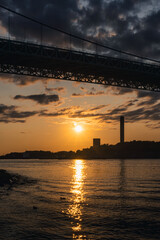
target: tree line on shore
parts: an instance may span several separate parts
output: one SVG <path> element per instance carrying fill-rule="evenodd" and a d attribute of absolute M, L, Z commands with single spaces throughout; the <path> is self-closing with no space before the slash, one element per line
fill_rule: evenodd
<path fill-rule="evenodd" d="M 115 145 L 111 145 L 105 144 L 98 147 L 94 147 L 86 148 L 82 150 L 72 151 L 61 151 L 57 152 L 45 151 L 32 151 L 18 152 L 14 152 L 1 156 L 0 155 L 0 159 L 75 159 L 79 158 L 86 159 L 114 159 L 119 158 L 123 159 L 128 158 L 128 159 L 155 158 L 160 158 L 160 142 L 148 141 L 131 141 L 133 142 L 118 143 Z"/>

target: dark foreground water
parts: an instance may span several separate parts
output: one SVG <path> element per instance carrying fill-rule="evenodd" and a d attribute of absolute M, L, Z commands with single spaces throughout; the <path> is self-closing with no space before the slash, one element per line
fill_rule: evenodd
<path fill-rule="evenodd" d="M 0 240 L 39 240 L 46 239 L 50 240 L 55 239 L 85 239 L 130 240 L 155 240 L 160 239 L 160 160 L 0 160 L 0 168 L 4 169 L 39 180 L 35 184 L 17 186 L 12 189 L 8 190 L 0 188 Z"/>

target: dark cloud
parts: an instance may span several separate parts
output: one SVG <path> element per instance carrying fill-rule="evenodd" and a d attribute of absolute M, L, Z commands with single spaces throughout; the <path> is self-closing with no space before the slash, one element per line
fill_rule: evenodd
<path fill-rule="evenodd" d="M 141 106 L 146 105 L 146 106 L 149 105 L 149 106 L 155 104 L 160 101 L 160 94 L 156 92 L 142 91 L 137 91 L 137 97 L 139 100 L 138 104 L 137 105 L 137 106 Z M 142 102 L 141 100 L 142 98 Z"/>
<path fill-rule="evenodd" d="M 62 1 L 57 0 L 51 1 L 53 0 L 48 0 L 44 2 L 43 0 L 34 0 L 36 1 L 24 0 L 21 1 L 17 0 L 11 0 L 6 3 L 6 1 L 1 1 L 2 5 L 6 6 L 23 14 L 47 24 L 53 26 L 57 28 L 61 28 L 67 31 L 71 31 L 71 26 L 77 17 L 79 10 L 77 1 L 73 0 L 60 0 Z M 25 37 L 29 40 L 35 41 L 40 41 L 41 35 L 40 30 L 41 32 L 41 27 L 37 24 L 15 15 L 11 14 L 10 19 L 10 34 L 17 37 L 19 39 L 24 39 Z M 50 43 L 54 38 L 54 42 L 58 44 L 60 43 L 59 39 L 61 38 L 65 42 L 65 36 L 56 32 L 52 31 L 47 28 L 43 28 L 43 43 Z M 8 27 L 8 14 L 6 14 L 6 11 L 1 11 L 1 15 L 3 18 L 2 22 L 3 26 Z"/>
<path fill-rule="evenodd" d="M 11 105 L 12 106 L 3 105 L 5 104 L 0 104 L 0 114 L 4 114 L 5 112 L 14 111 L 15 110 L 15 106 Z"/>
<path fill-rule="evenodd" d="M 129 88 L 118 87 L 114 86 L 103 85 L 102 87 L 107 90 L 103 91 L 96 91 L 98 90 L 94 87 L 91 88 L 91 90 L 86 89 L 88 88 L 80 87 L 80 91 L 81 90 L 87 95 L 101 95 L 105 94 L 108 95 L 106 94 L 115 95 L 124 95 L 130 93 L 132 93 L 137 92 L 133 89 Z M 84 94 L 74 93 L 72 94 L 75 96 L 84 96 Z"/>
<path fill-rule="evenodd" d="M 36 95 L 30 95 L 26 96 L 18 95 L 15 96 L 14 99 L 19 100 L 27 100 L 25 99 L 29 100 L 32 100 L 38 103 L 43 105 L 47 105 L 51 103 L 59 101 L 59 96 L 54 94 L 54 95 L 38 94 Z"/>
<path fill-rule="evenodd" d="M 89 118 L 95 121 L 100 122 L 107 123 L 111 123 L 113 124 L 120 121 L 119 120 L 120 116 L 123 115 L 125 116 L 125 121 L 129 123 L 142 122 L 147 126 L 155 128 L 159 126 L 160 116 L 160 103 L 150 107 L 151 108 L 141 107 L 137 109 L 132 109 L 133 103 L 132 105 L 132 101 L 128 101 L 126 104 L 120 105 L 113 108 L 109 109 L 110 105 L 98 105 L 98 106 L 87 109 L 85 109 L 74 107 L 60 109 L 56 109 L 58 110 L 54 112 L 49 112 L 46 110 L 41 112 L 39 116 L 48 117 L 55 117 L 60 116 L 65 118 L 65 117 L 73 119 L 76 118 L 87 119 Z M 100 113 L 99 110 L 104 110 Z M 106 108 L 105 110 L 103 109 Z"/>
<path fill-rule="evenodd" d="M 24 76 L 13 75 L 13 76 L 9 78 L 9 81 L 15 83 L 15 84 L 20 86 L 24 86 L 35 83 L 36 82 L 40 80 L 40 79 L 36 77 Z"/>
<path fill-rule="evenodd" d="M 146 54 L 150 57 L 156 57 L 160 56 L 159 44 L 160 36 L 159 30 L 160 22 L 160 6 L 159 1 L 155 0 L 120 0 L 122 1 L 112 0 L 108 1 L 104 0 L 90 0 L 86 1 L 80 0 L 77 1 L 73 0 L 54 0 L 56 1 L 48 0 L 36 0 L 32 1 L 28 0 L 13 0 L 7 1 L 2 0 L 0 3 L 28 16 L 33 17 L 45 23 L 65 30 L 66 31 L 101 42 L 104 44 L 110 45 L 129 51 L 140 54 Z M 40 27 L 36 24 L 30 23 L 24 19 L 11 14 L 11 24 L 10 29 L 11 35 L 23 38 L 26 37 L 33 40 L 38 41 L 40 40 Z M 43 28 L 44 36 L 43 41 L 49 43 L 54 41 L 54 45 L 59 44 L 66 47 L 70 41 L 68 37 Z M 1 12 L 2 25 L 8 28 L 8 16 L 5 11 L 0 10 Z M 82 46 L 82 42 L 77 42 L 72 39 L 72 43 L 78 46 Z M 85 44 L 88 48 L 89 44 Z M 156 9 L 152 6 L 157 6 Z"/>
<path fill-rule="evenodd" d="M 114 96 L 115 95 L 120 96 L 118 95 L 123 95 L 131 93 L 135 93 L 136 91 L 134 89 L 128 88 L 117 87 L 107 86 L 102 86 L 107 90 L 105 91 L 96 91 L 96 88 L 92 87 L 91 90 L 87 90 L 87 89 L 83 87 L 79 88 L 84 92 L 82 93 L 73 93 L 72 96 L 75 97 L 93 96 L 105 95 L 109 94 Z M 134 101 L 136 101 L 135 99 Z"/>
<path fill-rule="evenodd" d="M 134 100 L 128 100 L 130 101 L 126 102 L 125 106 L 130 107 L 135 105 L 136 103 L 137 105 L 138 100 L 136 99 L 132 99 Z"/>
<path fill-rule="evenodd" d="M 39 112 L 36 111 L 18 111 L 16 106 L 10 105 L 12 106 L 3 105 L 5 104 L 0 104 L 0 122 L 7 123 L 24 123 L 26 118 L 28 118 L 34 116 Z"/>
<path fill-rule="evenodd" d="M 9 113 L 5 113 L 4 116 L 7 118 L 15 119 L 20 118 L 27 118 L 33 116 L 34 116 L 38 113 L 35 111 L 21 111 L 23 112 L 17 111 L 10 111 Z"/>
<path fill-rule="evenodd" d="M 148 123 L 147 121 L 146 125 L 148 128 L 155 129 L 160 129 L 160 123 Z"/>
<path fill-rule="evenodd" d="M 42 81 L 44 82 L 42 83 L 46 83 L 51 79 L 47 79 L 43 78 L 43 80 L 40 78 L 28 76 L 24 76 L 14 75 L 4 74 L 0 73 L 0 81 L 2 81 L 16 84 L 16 85 L 24 87 L 25 86 L 30 85 L 28 84 L 33 84 L 41 80 Z"/>
<path fill-rule="evenodd" d="M 4 119 L 6 118 L 2 119 L 4 118 L 0 119 L 0 122 L 3 123 L 25 123 L 25 120 L 21 120 L 9 119 Z"/>
<path fill-rule="evenodd" d="M 78 106 L 74 106 L 62 108 L 56 108 L 55 111 L 51 112 L 46 109 L 37 111 L 20 111 L 17 107 L 12 105 L 8 106 L 0 103 L 0 122 L 7 123 L 24 123 L 27 118 L 35 116 L 40 117 L 58 117 L 70 119 L 79 118 L 93 121 L 99 123 L 99 122 L 116 124 L 118 122 L 121 115 L 125 115 L 125 121 L 129 123 L 142 122 L 148 127 L 154 129 L 158 128 L 160 121 L 160 104 L 158 101 L 153 105 L 148 105 L 148 107 L 144 106 L 139 107 L 136 109 L 134 105 L 136 101 L 130 100 L 124 104 L 118 105 L 114 107 L 109 105 L 100 105 L 86 109 L 84 109 Z"/>
<path fill-rule="evenodd" d="M 106 93 L 103 91 L 96 91 L 98 92 L 90 91 L 89 93 L 89 90 L 86 94 L 86 96 L 93 96 L 104 95 Z"/>
<path fill-rule="evenodd" d="M 73 93 L 72 96 L 75 97 L 79 97 L 90 96 L 94 96 L 105 95 L 105 92 L 103 91 L 96 91 L 98 92 L 91 91 L 87 91 L 87 92 L 83 94 L 77 93 Z"/>
<path fill-rule="evenodd" d="M 146 120 L 150 121 L 154 125 L 158 123 L 159 120 L 160 122 L 160 104 L 158 104 L 153 107 L 151 107 L 147 109 L 146 107 L 142 107 L 137 109 L 130 110 L 127 105 L 124 107 L 119 106 L 110 111 L 109 111 L 105 114 L 99 115 L 98 118 L 102 121 L 104 122 L 109 119 L 112 120 L 119 121 L 119 119 L 120 115 L 124 115 L 126 120 L 126 122 L 134 123 L 139 121 L 143 121 L 146 122 Z"/>
<path fill-rule="evenodd" d="M 96 111 L 104 108 L 108 106 L 109 105 L 101 105 L 94 107 L 89 110 L 91 111 Z"/>
<path fill-rule="evenodd" d="M 116 95 L 124 95 L 129 93 L 133 93 L 136 91 L 134 89 L 128 88 L 119 87 L 111 86 L 102 86 L 107 89 L 107 94 Z"/>
<path fill-rule="evenodd" d="M 58 112 L 47 112 L 47 110 L 44 110 L 40 112 L 39 115 L 39 116 L 46 117 L 53 117 L 64 116 L 65 114 L 61 112 L 56 111 Z"/>
<path fill-rule="evenodd" d="M 65 88 L 63 87 L 59 87 L 55 88 L 47 88 L 45 89 L 47 92 L 58 91 L 56 92 L 61 92 L 65 90 Z"/>
<path fill-rule="evenodd" d="M 69 116 L 67 115 L 71 114 L 79 108 L 80 107 L 74 106 L 70 106 L 72 107 L 69 107 L 58 109 L 54 112 L 49 112 L 46 110 L 40 111 L 39 116 L 47 117 L 51 117 L 64 116 Z"/>
<path fill-rule="evenodd" d="M 155 11 L 148 11 L 144 12 L 144 8 L 153 8 L 152 6 L 158 2 L 155 0 L 151 1 L 136 1 L 128 6 L 128 1 L 119 1 L 120 8 L 116 7 L 117 11 L 111 16 L 116 19 L 111 24 L 116 34 L 116 35 L 112 37 L 113 41 L 112 42 L 115 46 L 125 50 L 133 52 L 140 55 L 144 55 L 155 58 L 160 54 L 159 50 L 158 43 L 160 39 L 160 34 L 156 27 L 159 24 L 160 16 L 159 12 Z M 124 18 L 118 20 L 118 15 L 119 17 L 121 12 Z M 107 14 L 109 14 L 109 6 L 107 9 Z M 112 1 L 111 5 L 117 2 L 115 0 L 114 3 Z M 112 22 L 112 17 L 111 20 Z"/>

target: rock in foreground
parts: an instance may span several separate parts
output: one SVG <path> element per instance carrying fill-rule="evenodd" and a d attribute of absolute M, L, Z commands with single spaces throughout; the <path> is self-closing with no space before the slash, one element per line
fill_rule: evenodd
<path fill-rule="evenodd" d="M 11 187 L 15 185 L 20 185 L 28 183 L 33 183 L 33 180 L 30 180 L 26 177 L 20 175 L 7 172 L 6 170 L 0 169 L 0 187 L 8 186 Z"/>

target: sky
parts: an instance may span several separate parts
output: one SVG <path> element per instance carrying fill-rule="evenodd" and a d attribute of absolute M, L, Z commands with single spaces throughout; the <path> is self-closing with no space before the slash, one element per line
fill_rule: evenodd
<path fill-rule="evenodd" d="M 119 119 L 121 115 L 125 115 L 125 141 L 137 140 L 160 141 L 160 93 L 123 88 L 82 83 L 51 79 L 42 79 L 21 76 L 0 74 L 0 154 L 30 150 L 42 150 L 51 151 L 74 150 L 86 148 L 92 146 L 92 138 L 101 138 L 101 144 L 115 144 L 119 142 Z M 47 24 L 88 39 L 136 54 L 146 56 L 155 59 L 159 59 L 160 55 L 160 49 L 159 45 L 160 39 L 160 1 L 156 0 L 44 0 L 36 0 L 32 1 L 28 0 L 0 0 L 0 4 Z M 17 40 L 25 37 L 36 42 L 40 35 L 37 30 L 37 26 L 26 21 L 14 15 L 10 15 L 11 26 L 8 34 L 8 14 L 0 9 L 0 36 L 5 37 L 9 36 Z M 54 41 L 55 46 L 59 44 L 64 47 L 67 47 L 67 41 L 64 37 L 54 33 L 54 34 L 44 29 L 43 44 L 50 44 Z M 78 133 L 74 129 L 76 124 L 82 126 L 83 131 Z M 72 43 L 76 47 L 81 47 L 78 44 Z"/>

